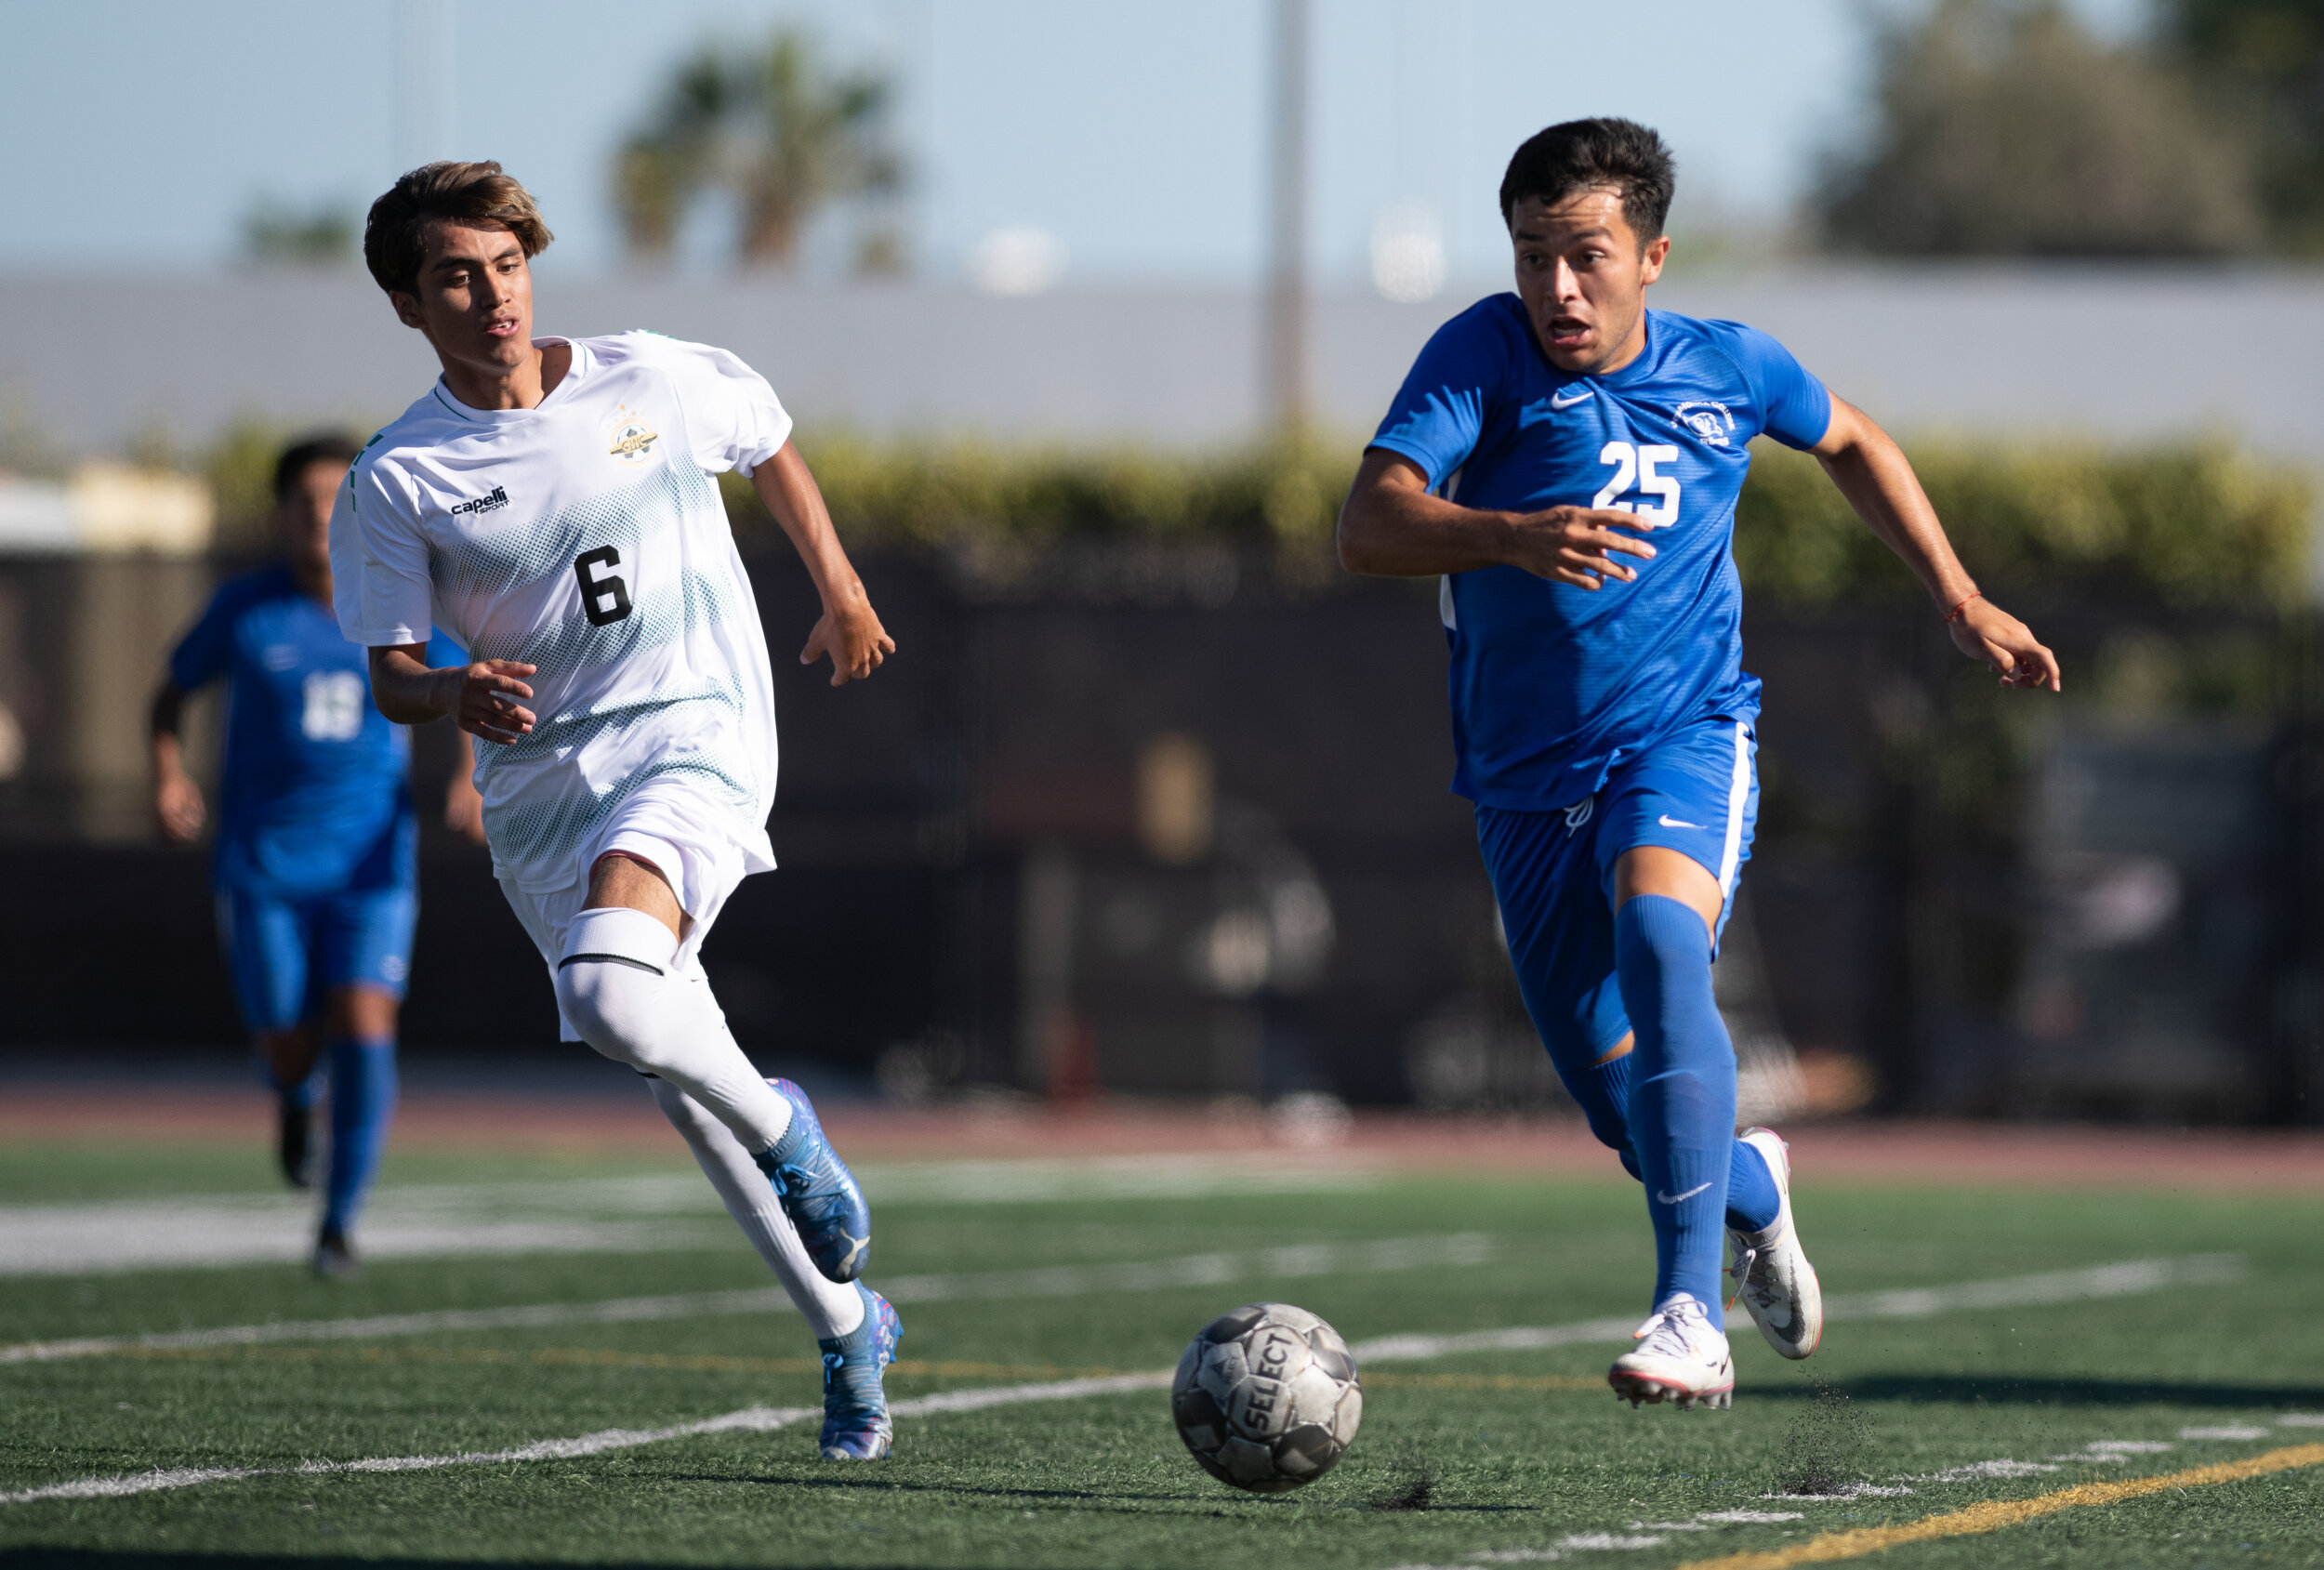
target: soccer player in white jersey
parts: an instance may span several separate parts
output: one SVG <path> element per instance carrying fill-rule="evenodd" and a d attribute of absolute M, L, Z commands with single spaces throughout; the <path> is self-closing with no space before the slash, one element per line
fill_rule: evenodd
<path fill-rule="evenodd" d="M 344 637 L 368 648 L 374 696 L 388 719 L 412 724 L 452 715 L 477 739 L 482 821 L 502 889 L 549 967 L 565 1035 L 650 1076 L 655 1099 L 816 1334 L 825 1370 L 822 1454 L 837 1460 L 886 1456 L 892 1431 L 879 1378 L 901 1335 L 895 1311 L 859 1279 L 868 1256 L 868 1209 L 800 1090 L 759 1076 L 730 1034 L 697 960 L 701 942 L 742 877 L 773 866 L 765 826 L 777 778 L 771 667 L 756 606 L 713 476 L 731 468 L 748 477 L 809 567 L 824 606 L 799 660 L 831 659 L 834 686 L 868 676 L 894 648 L 840 546 L 810 471 L 788 441 L 793 424 L 766 381 L 727 351 L 639 332 L 592 339 L 534 338 L 530 261 L 552 238 L 527 191 L 495 164 L 440 162 L 405 174 L 368 212 L 364 260 L 403 323 L 425 335 L 443 367 L 436 385 L 371 442 L 350 472 L 331 527 L 336 608 Z M 474 664 L 431 669 L 424 660 L 431 623 L 456 631 Z"/>

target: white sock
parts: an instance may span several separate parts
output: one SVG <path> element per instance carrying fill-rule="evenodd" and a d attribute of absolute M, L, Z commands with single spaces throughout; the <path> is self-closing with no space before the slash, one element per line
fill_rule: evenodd
<path fill-rule="evenodd" d="M 781 1211 L 770 1182 L 730 1130 L 670 1081 L 657 1077 L 648 1081 L 663 1113 L 686 1139 L 699 1164 L 737 1224 L 777 1277 L 819 1340 L 846 1336 L 861 1326 L 865 1312 L 864 1299 L 852 1285 L 829 1282 L 809 1259 L 794 1226 Z"/>
<path fill-rule="evenodd" d="M 628 907 L 585 909 L 570 927 L 556 974 L 556 994 L 566 1019 L 591 1047 L 607 1057 L 673 1083 L 731 1130 L 746 1153 L 762 1153 L 772 1147 L 790 1127 L 791 1105 L 757 1072 L 730 1033 L 706 984 L 675 973 L 678 940 L 657 917 Z"/>

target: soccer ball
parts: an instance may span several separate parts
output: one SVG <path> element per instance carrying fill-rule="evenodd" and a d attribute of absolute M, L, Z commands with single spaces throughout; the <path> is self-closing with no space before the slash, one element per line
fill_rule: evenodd
<path fill-rule="evenodd" d="M 1172 1412 L 1178 1431 L 1197 1462 L 1218 1480 L 1252 1492 L 1274 1493 L 1298 1488 L 1323 1475 L 1344 1455 L 1361 1422 L 1362 1396 L 1356 1366 L 1340 1336 L 1317 1315 L 1288 1304 L 1269 1302 L 1246 1306 L 1218 1318 L 1193 1339 L 1178 1366 L 1172 1388 Z"/>

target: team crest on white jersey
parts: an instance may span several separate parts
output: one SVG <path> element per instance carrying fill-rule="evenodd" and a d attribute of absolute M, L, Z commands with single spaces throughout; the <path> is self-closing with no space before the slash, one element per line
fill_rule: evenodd
<path fill-rule="evenodd" d="M 1691 401 L 1679 404 L 1673 416 L 1710 446 L 1727 446 L 1735 428 L 1735 419 L 1724 403 L 1704 401 Z"/>
<path fill-rule="evenodd" d="M 659 436 L 642 417 L 624 408 L 618 408 L 607 428 L 611 440 L 608 454 L 631 466 L 645 464 L 651 457 Z"/>

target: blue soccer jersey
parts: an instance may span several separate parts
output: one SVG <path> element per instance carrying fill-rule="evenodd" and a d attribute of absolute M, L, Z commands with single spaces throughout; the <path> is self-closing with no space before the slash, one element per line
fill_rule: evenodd
<path fill-rule="evenodd" d="M 1755 719 L 1760 686 L 1740 669 L 1740 588 L 1731 552 L 1735 506 L 1749 463 L 1748 442 L 1763 433 L 1797 449 L 1820 442 L 1829 423 L 1830 396 L 1773 337 L 1742 324 L 1648 310 L 1644 351 L 1622 370 L 1591 377 L 1559 371 L 1540 350 L 1518 296 L 1507 294 L 1483 300 L 1441 328 L 1422 351 L 1371 444 L 1411 459 L 1436 491 L 1468 508 L 1531 511 L 1560 505 L 1622 508 L 1658 526 L 1641 532 L 1658 553 L 1651 560 L 1615 556 L 1639 574 L 1633 584 L 1608 579 L 1594 592 L 1502 565 L 1446 575 L 1440 603 L 1451 647 L 1450 690 L 1457 753 L 1454 790 L 1485 806 L 1534 811 L 1569 806 L 1592 796 L 1620 761 L 1701 719 Z"/>
<path fill-rule="evenodd" d="M 288 567 L 278 565 L 223 584 L 170 659 L 169 677 L 181 691 L 193 692 L 222 674 L 230 687 L 214 876 L 221 890 L 290 896 L 352 888 L 409 887 L 415 880 L 416 822 L 408 788 L 409 733 L 381 717 L 370 698 L 366 650 L 345 641 L 330 607 L 301 591 Z M 434 664 L 456 663 L 459 652 L 440 640 L 429 652 Z"/>

